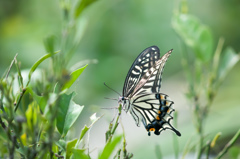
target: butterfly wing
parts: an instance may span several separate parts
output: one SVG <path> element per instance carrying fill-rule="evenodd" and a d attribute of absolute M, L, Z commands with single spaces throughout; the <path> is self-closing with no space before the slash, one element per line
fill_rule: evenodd
<path fill-rule="evenodd" d="M 123 91 L 123 95 L 124 97 L 128 97 L 132 94 L 139 82 L 149 69 L 153 67 L 157 60 L 158 61 L 160 58 L 160 52 L 158 47 L 156 46 L 151 46 L 143 51 L 136 59 L 132 65 L 128 73 L 124 83 Z"/>
<path fill-rule="evenodd" d="M 171 115 L 174 110 L 171 106 L 175 103 L 168 97 L 168 95 L 161 93 L 154 93 L 150 94 L 144 94 L 135 96 L 132 102 L 132 107 L 130 110 L 130 112 L 136 122 L 137 126 L 141 120 L 149 134 L 150 136 L 150 131 L 154 131 L 155 134 L 159 136 L 160 132 L 166 129 L 169 129 L 173 131 L 179 136 L 181 136 L 180 132 L 175 129 L 170 123 L 170 120 L 174 118 Z"/>
<path fill-rule="evenodd" d="M 146 71 L 146 72 L 142 77 L 134 88 L 130 97 L 133 97 L 134 95 L 141 94 L 154 93 L 158 93 L 160 92 L 161 82 L 161 77 L 165 64 L 168 59 L 168 58 L 171 54 L 172 50 L 170 50 L 154 63 L 154 65 Z"/>

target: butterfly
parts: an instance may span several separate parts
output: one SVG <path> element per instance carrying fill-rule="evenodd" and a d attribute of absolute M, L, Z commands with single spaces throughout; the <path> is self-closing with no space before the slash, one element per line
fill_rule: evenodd
<path fill-rule="evenodd" d="M 152 46 L 147 48 L 136 58 L 129 71 L 126 77 L 123 89 L 122 96 L 119 97 L 118 102 L 123 108 L 126 112 L 130 112 L 131 115 L 135 121 L 137 126 L 140 126 L 141 121 L 145 127 L 150 137 L 151 131 L 154 131 L 154 134 L 159 135 L 164 130 L 169 129 L 176 133 L 176 135 L 181 136 L 180 132 L 173 127 L 170 122 L 173 117 L 170 115 L 175 111 L 172 107 L 173 103 L 167 94 L 160 93 L 161 82 L 161 78 L 164 67 L 166 62 L 168 58 L 172 53 L 172 49 L 165 54 L 160 58 L 160 49 L 156 46 Z"/>

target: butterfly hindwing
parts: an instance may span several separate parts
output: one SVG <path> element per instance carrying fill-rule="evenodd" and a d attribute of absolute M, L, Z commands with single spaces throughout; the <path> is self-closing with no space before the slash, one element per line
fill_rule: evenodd
<path fill-rule="evenodd" d="M 166 129 L 170 129 L 180 136 L 180 133 L 170 124 L 170 120 L 174 118 L 170 115 L 175 111 L 172 107 L 174 103 L 168 96 L 168 95 L 161 93 L 154 93 L 150 94 L 143 94 L 135 97 L 132 102 L 132 107 L 131 114 L 137 114 L 137 120 L 135 120 L 135 121 L 138 126 L 141 120 L 148 132 L 153 130 L 156 135 L 159 135 L 161 131 Z"/>

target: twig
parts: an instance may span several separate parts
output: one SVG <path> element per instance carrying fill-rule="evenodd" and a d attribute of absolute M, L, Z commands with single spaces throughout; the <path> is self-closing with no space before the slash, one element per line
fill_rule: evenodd
<path fill-rule="evenodd" d="M 13 65 L 14 61 L 16 61 L 16 56 L 17 58 L 18 53 L 17 53 L 11 63 L 6 75 L 5 79 L 7 80 L 8 76 Z"/>
<path fill-rule="evenodd" d="M 232 139 L 226 144 L 221 152 L 217 155 L 216 159 L 221 159 L 219 158 L 223 157 L 223 155 L 227 153 L 230 147 L 231 148 L 233 145 L 237 140 L 240 135 L 240 129 L 239 129 Z"/>
<path fill-rule="evenodd" d="M 65 157 L 56 153 L 54 155 L 59 158 L 63 158 Z"/>
<path fill-rule="evenodd" d="M 14 109 L 15 113 L 18 108 L 20 103 L 23 96 L 26 91 L 26 89 L 24 87 L 22 91 L 20 94 L 19 100 L 18 100 Z"/>

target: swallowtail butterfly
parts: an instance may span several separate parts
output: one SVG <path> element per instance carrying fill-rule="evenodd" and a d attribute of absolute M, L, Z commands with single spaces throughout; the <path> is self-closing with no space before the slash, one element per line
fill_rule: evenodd
<path fill-rule="evenodd" d="M 174 110 L 172 106 L 174 103 L 166 94 L 160 93 L 161 81 L 161 76 L 166 62 L 168 58 L 171 54 L 172 50 L 169 51 L 164 55 L 160 58 L 160 49 L 156 46 L 151 46 L 143 51 L 136 59 L 132 65 L 126 77 L 124 85 L 123 90 L 122 96 L 119 97 L 118 101 L 123 107 L 125 111 L 130 113 L 135 121 L 137 126 L 139 126 L 141 121 L 148 132 L 149 137 L 151 131 L 154 131 L 154 134 L 158 135 L 164 130 L 169 129 L 176 133 L 179 136 L 181 136 L 180 132 L 173 127 L 170 123 L 170 120 L 174 118 L 171 115 Z"/>

